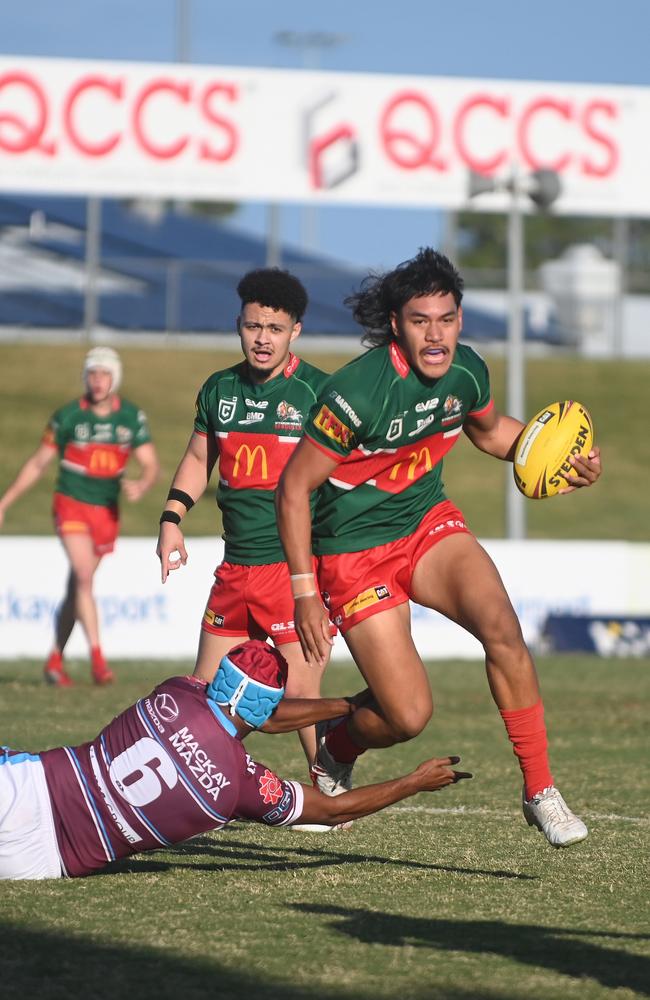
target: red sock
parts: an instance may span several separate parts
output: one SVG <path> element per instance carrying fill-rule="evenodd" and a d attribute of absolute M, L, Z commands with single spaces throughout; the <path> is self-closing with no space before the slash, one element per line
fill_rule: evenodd
<path fill-rule="evenodd" d="M 554 784 L 550 770 L 547 752 L 547 737 L 545 724 L 543 703 L 541 699 L 531 707 L 515 710 L 500 710 L 509 738 L 513 745 L 513 751 L 518 758 L 524 778 L 526 799 L 530 799 L 543 789 Z"/>
<path fill-rule="evenodd" d="M 106 667 L 106 662 L 100 646 L 92 646 L 90 651 L 92 667 L 97 669 L 102 669 Z"/>
<path fill-rule="evenodd" d="M 365 748 L 359 746 L 350 736 L 348 730 L 347 720 L 344 719 L 341 723 L 329 730 L 325 738 L 326 747 L 334 760 L 340 763 L 351 763 L 355 761 L 358 756 L 365 752 Z"/>
<path fill-rule="evenodd" d="M 47 661 L 46 669 L 50 670 L 61 671 L 63 667 L 63 660 L 62 653 L 58 650 L 53 650 L 50 654 Z"/>

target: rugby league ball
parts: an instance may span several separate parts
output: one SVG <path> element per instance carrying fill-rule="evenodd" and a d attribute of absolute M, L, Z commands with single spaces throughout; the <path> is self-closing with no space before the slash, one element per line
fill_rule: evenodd
<path fill-rule="evenodd" d="M 567 400 L 550 404 L 534 416 L 522 432 L 517 445 L 513 469 L 515 483 L 522 494 L 531 499 L 541 499 L 553 496 L 567 486 L 565 475 L 576 475 L 568 459 L 573 455 L 587 455 L 593 447 L 593 424 L 589 411 L 577 401 Z"/>

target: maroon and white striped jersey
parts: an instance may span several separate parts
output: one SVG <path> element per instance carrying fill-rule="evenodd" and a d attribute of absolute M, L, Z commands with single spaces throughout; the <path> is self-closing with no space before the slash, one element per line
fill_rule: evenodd
<path fill-rule="evenodd" d="M 303 794 L 300 784 L 279 779 L 271 770 L 250 758 L 236 734 L 231 721 L 205 694 L 205 683 L 193 677 L 173 677 L 156 687 L 153 692 L 115 718 L 93 741 L 74 747 L 62 747 L 40 753 L 51 801 L 57 839 L 65 875 L 83 876 L 116 859 L 173 844 L 222 826 L 235 816 L 276 826 L 295 822 L 302 812 Z"/>

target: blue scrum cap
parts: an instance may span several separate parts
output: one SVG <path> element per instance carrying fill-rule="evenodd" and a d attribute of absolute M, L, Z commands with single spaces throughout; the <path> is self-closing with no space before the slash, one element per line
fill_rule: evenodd
<path fill-rule="evenodd" d="M 258 728 L 268 719 L 284 695 L 289 666 L 280 652 L 265 642 L 258 640 L 250 640 L 230 650 L 222 659 L 213 682 L 207 687 L 206 695 L 221 706 L 228 706 L 230 716 L 236 714 L 253 728 Z"/>

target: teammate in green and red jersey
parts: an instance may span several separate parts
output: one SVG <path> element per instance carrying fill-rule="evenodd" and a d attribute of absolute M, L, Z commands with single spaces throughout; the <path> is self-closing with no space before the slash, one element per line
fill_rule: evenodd
<path fill-rule="evenodd" d="M 236 324 L 245 360 L 210 376 L 198 393 L 193 434 L 175 475 L 161 524 L 158 548 L 164 583 L 170 571 L 186 563 L 187 555 L 179 520 L 204 492 L 215 464 L 219 462 L 219 480 L 216 499 L 223 516 L 225 549 L 223 562 L 218 566 L 202 623 L 195 675 L 211 683 L 218 663 L 233 645 L 248 638 L 271 638 L 289 662 L 288 697 L 318 698 L 324 661 L 315 669 L 305 663 L 294 627 L 292 588 L 276 526 L 274 492 L 282 470 L 301 437 L 304 419 L 314 404 L 328 376 L 291 353 L 291 346 L 301 332 L 301 322 L 307 303 L 307 293 L 299 280 L 288 272 L 273 268 L 249 272 L 237 287 L 242 309 Z M 309 764 L 313 762 L 316 747 L 313 726 L 299 733 Z"/>
<path fill-rule="evenodd" d="M 101 651 L 97 606 L 93 594 L 93 578 L 102 557 L 113 550 L 119 527 L 118 499 L 121 491 L 134 503 L 156 482 L 159 466 L 144 412 L 118 394 L 122 372 L 120 357 L 110 347 L 95 347 L 88 352 L 83 368 L 84 395 L 58 409 L 50 419 L 39 447 L 23 466 L 0 500 L 0 525 L 9 506 L 35 484 L 57 454 L 60 461 L 53 502 L 55 527 L 70 563 L 70 569 L 66 593 L 57 613 L 54 645 L 45 667 L 45 679 L 58 686 L 70 686 L 72 682 L 63 665 L 63 652 L 76 621 L 80 622 L 89 644 L 93 679 L 101 685 L 114 679 Z M 124 470 L 132 454 L 142 470 L 138 479 L 124 478 Z"/>
<path fill-rule="evenodd" d="M 361 751 L 411 739 L 423 729 L 432 714 L 432 697 L 426 673 L 410 634 L 409 599 L 439 612 L 474 634 L 484 646 L 489 685 L 524 775 L 524 812 L 529 824 L 539 826 L 554 846 L 565 846 L 586 838 L 588 829 L 568 808 L 550 776 L 543 709 L 535 668 L 498 571 L 467 526 L 461 512 L 445 497 L 441 477 L 442 459 L 463 430 L 477 448 L 502 460 L 512 461 L 523 422 L 498 413 L 492 400 L 486 363 L 470 348 L 457 342 L 462 328 L 462 279 L 447 258 L 427 248 L 391 272 L 366 279 L 359 293 L 348 299 L 372 349 L 332 375 L 306 423 L 305 434 L 283 473 L 277 492 L 279 530 L 291 574 L 303 578 L 293 615 L 306 659 L 318 665 L 327 654 L 330 643 L 325 610 L 313 596 L 310 494 L 318 490 L 313 522 L 313 550 L 318 557 L 318 581 L 333 620 L 339 627 L 376 701 L 349 721 L 319 729 L 315 772 L 320 787 L 334 794 L 351 785 L 352 764 Z M 595 447 L 587 458 L 574 457 L 565 492 L 593 484 L 600 475 L 600 451 Z"/>

